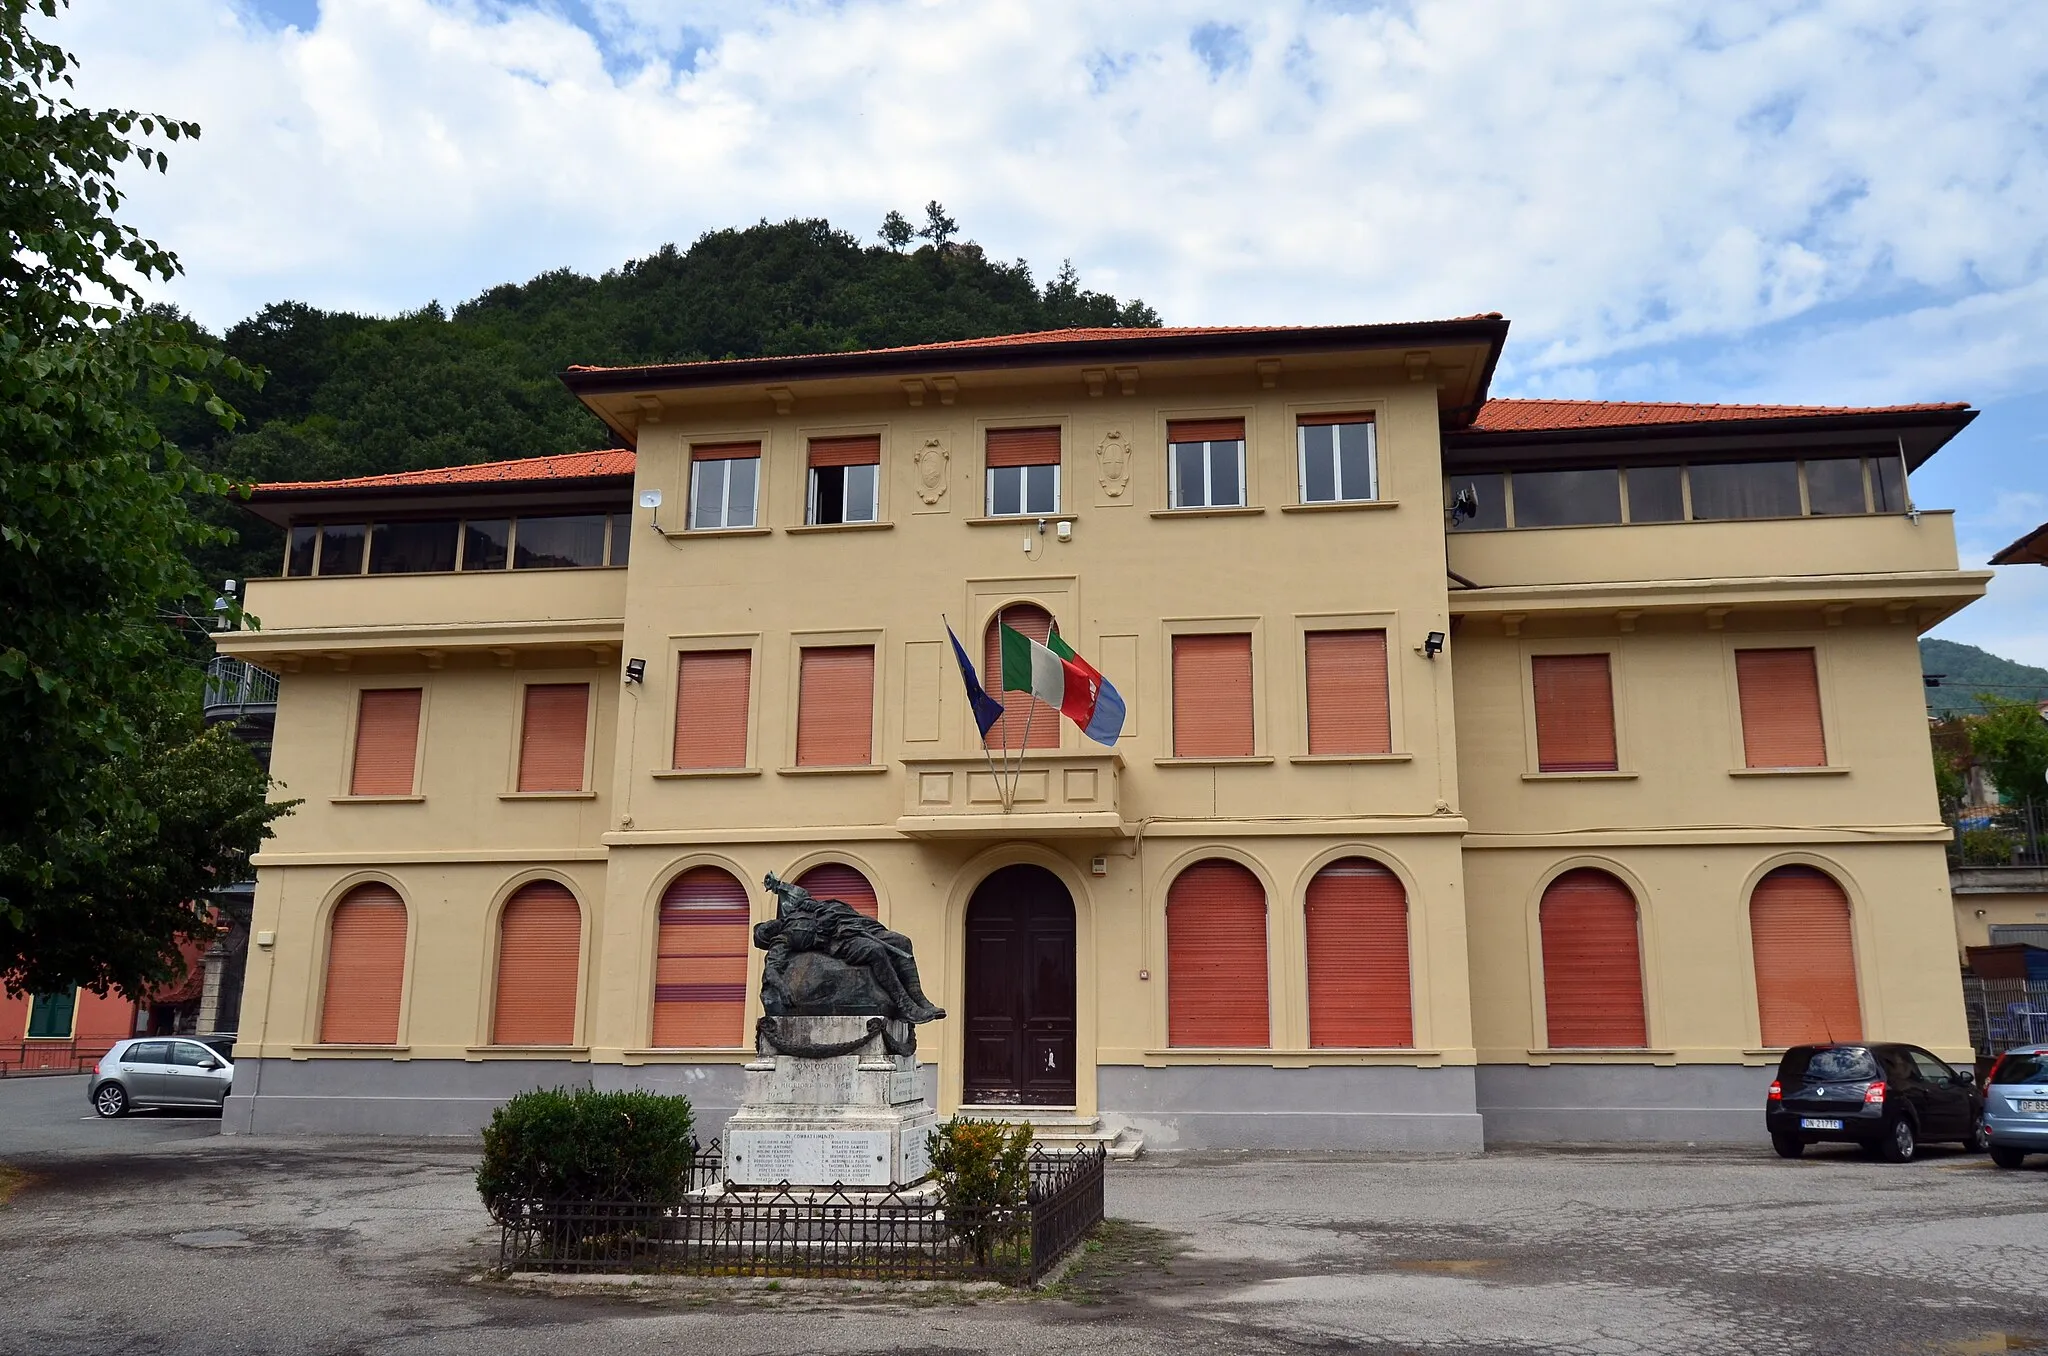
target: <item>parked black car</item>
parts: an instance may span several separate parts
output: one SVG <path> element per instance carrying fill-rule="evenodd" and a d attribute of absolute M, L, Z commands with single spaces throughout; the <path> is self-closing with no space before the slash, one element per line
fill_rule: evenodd
<path fill-rule="evenodd" d="M 1894 1163 L 1910 1161 L 1922 1142 L 1951 1141 L 1980 1153 L 1987 1145 L 1983 1122 L 1983 1099 L 1971 1072 L 1959 1072 L 1923 1048 L 1897 1043 L 1841 1043 L 1791 1047 L 1784 1055 L 1766 1102 L 1766 1127 L 1779 1156 L 1796 1159 L 1810 1142 L 1854 1142 Z"/>

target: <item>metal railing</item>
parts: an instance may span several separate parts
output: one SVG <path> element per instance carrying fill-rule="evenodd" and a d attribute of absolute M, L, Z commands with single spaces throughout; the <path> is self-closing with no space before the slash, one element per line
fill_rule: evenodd
<path fill-rule="evenodd" d="M 1947 846 L 1950 865 L 1955 868 L 2024 866 L 2033 867 L 2048 865 L 2048 807 L 2032 800 L 2016 804 L 1991 807 L 1964 807 L 1945 814 L 1945 820 L 1955 832 L 1955 839 Z"/>
<path fill-rule="evenodd" d="M 208 711 L 231 709 L 241 711 L 255 706 L 274 705 L 277 700 L 280 680 L 279 675 L 240 659 L 229 656 L 214 656 L 206 667 L 203 704 Z"/>
<path fill-rule="evenodd" d="M 724 1182 L 718 1143 L 696 1149 L 689 1194 L 674 1202 L 524 1202 L 501 1218 L 500 1269 L 504 1272 L 608 1272 L 900 1280 L 990 1280 L 1026 1285 L 1038 1280 L 1103 1218 L 1104 1148 L 1058 1153 L 1032 1150 L 1025 1203 L 966 1213 L 947 1211 L 930 1188 L 734 1188 Z"/>
<path fill-rule="evenodd" d="M 0 1044 L 0 1077 L 71 1074 L 91 1072 L 113 1043 L 113 1038 L 95 1040 L 41 1039 Z"/>
<path fill-rule="evenodd" d="M 1963 976 L 1963 984 L 1967 1022 L 1973 1049 L 1982 1057 L 1991 1057 L 2017 1046 L 2048 1043 L 2048 982 Z"/>

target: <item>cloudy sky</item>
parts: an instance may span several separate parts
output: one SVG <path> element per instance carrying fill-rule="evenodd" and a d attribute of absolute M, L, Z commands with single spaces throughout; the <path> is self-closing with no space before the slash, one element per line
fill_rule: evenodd
<path fill-rule="evenodd" d="M 133 183 L 132 220 L 182 254 L 188 273 L 167 294 L 215 327 L 281 298 L 382 313 L 447 302 L 563 265 L 594 272 L 708 229 L 803 214 L 869 234 L 887 211 L 939 199 L 983 247 L 1048 272 L 1071 256 L 1091 286 L 1150 301 L 1171 324 L 1360 322 L 1502 310 L 1515 326 L 1496 394 L 1812 403 L 1969 399 L 1985 414 L 1914 481 L 1920 504 L 1953 507 L 1970 564 L 2048 517 L 2048 31 L 2033 6 L 1869 0 L 1581 0 L 1535 6 L 1515 0 L 986 0 L 80 0 L 46 30 L 80 56 L 83 98 L 197 119 L 206 130 L 164 176 Z M 1940 633 L 2048 665 L 2048 569 L 2002 570 L 1991 595 Z"/>

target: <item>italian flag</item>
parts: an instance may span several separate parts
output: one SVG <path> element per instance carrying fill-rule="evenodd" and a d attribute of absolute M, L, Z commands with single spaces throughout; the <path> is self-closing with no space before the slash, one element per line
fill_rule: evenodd
<path fill-rule="evenodd" d="M 1110 746 L 1118 740 L 1125 715 L 1125 705 L 1119 693 L 1101 673 L 1077 655 L 1054 630 L 1043 645 L 1004 624 L 1000 632 L 1003 688 L 1009 691 L 1027 691 L 1075 722 L 1087 737 Z"/>

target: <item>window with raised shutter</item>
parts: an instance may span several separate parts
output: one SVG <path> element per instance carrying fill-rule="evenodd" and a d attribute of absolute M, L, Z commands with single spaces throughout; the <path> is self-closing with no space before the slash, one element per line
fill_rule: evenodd
<path fill-rule="evenodd" d="M 1407 1047 L 1413 1045 L 1413 1032 L 1406 894 L 1397 876 L 1383 865 L 1363 858 L 1346 858 L 1322 867 L 1311 880 L 1306 895 L 1306 932 L 1310 1043 L 1314 1047 Z"/>
<path fill-rule="evenodd" d="M 1613 771 L 1618 769 L 1610 656 L 1604 653 L 1580 655 L 1540 655 L 1531 657 L 1539 772 Z"/>
<path fill-rule="evenodd" d="M 586 741 L 590 690 L 589 684 L 528 684 L 525 693 L 517 789 L 522 792 L 571 792 L 584 790 Z"/>
<path fill-rule="evenodd" d="M 756 518 L 761 445 L 756 442 L 693 445 L 691 449 L 691 482 L 688 527 L 692 530 L 713 530 L 753 528 Z"/>
<path fill-rule="evenodd" d="M 1375 427 L 1371 413 L 1333 413 L 1298 416 L 1297 425 L 1300 500 L 1304 503 L 1367 501 L 1378 499 L 1375 436 Z"/>
<path fill-rule="evenodd" d="M 1580 869 L 1563 873 L 1546 888 L 1540 907 L 1547 1041 L 1551 1048 L 1640 1048 L 1647 1044 L 1637 906 L 1633 893 L 1620 880 L 1600 870 Z"/>
<path fill-rule="evenodd" d="M 715 867 L 698 867 L 682 873 L 669 885 L 661 900 L 651 1043 L 661 1048 L 730 1048 L 742 1045 L 751 918 L 745 886 L 730 874 Z"/>
<path fill-rule="evenodd" d="M 1790 866 L 1771 871 L 1752 890 L 1750 922 L 1762 1044 L 1769 1049 L 1818 1042 L 1862 1040 L 1860 1008 L 1849 900 L 1839 883 L 1812 867 Z"/>
<path fill-rule="evenodd" d="M 874 650 L 871 646 L 808 647 L 801 651 L 801 662 L 796 761 L 799 766 L 866 766 L 873 762 Z"/>
<path fill-rule="evenodd" d="M 1264 1047 L 1270 1044 L 1268 993 L 1266 899 L 1259 879 L 1239 863 L 1211 859 L 1188 866 L 1172 883 L 1167 898 L 1169 1044 L 1176 1047 Z"/>
<path fill-rule="evenodd" d="M 806 523 L 819 525 L 872 522 L 878 518 L 880 439 L 876 434 L 859 436 L 810 439 L 808 447 L 809 483 Z"/>
<path fill-rule="evenodd" d="M 985 446 L 986 512 L 989 516 L 1050 515 L 1059 511 L 1059 476 L 1061 457 L 1061 431 L 1057 426 L 1025 429 L 990 429 Z"/>
<path fill-rule="evenodd" d="M 540 881 L 523 886 L 507 902 L 500 917 L 497 985 L 492 1040 L 497 1045 L 569 1046 L 574 1041 L 581 935 L 580 908 L 573 894 L 560 882 Z"/>
<path fill-rule="evenodd" d="M 1815 653 L 1811 647 L 1737 650 L 1735 655 L 1746 767 L 1755 768 L 1827 766 Z"/>
<path fill-rule="evenodd" d="M 860 870 L 850 865 L 839 863 L 826 863 L 811 868 L 800 875 L 795 883 L 819 899 L 835 899 L 847 904 L 866 917 L 875 918 L 879 917 L 879 900 L 874 886 Z"/>
<path fill-rule="evenodd" d="M 349 794 L 359 796 L 389 795 L 404 796 L 414 795 L 422 698 L 421 688 L 367 689 L 361 691 Z"/>
<path fill-rule="evenodd" d="M 1169 421 L 1167 433 L 1169 457 L 1169 503 L 1176 509 L 1244 506 L 1246 502 L 1245 444 L 1245 420 L 1225 419 Z"/>
<path fill-rule="evenodd" d="M 1363 755 L 1391 753 L 1386 636 L 1384 630 L 1311 631 L 1304 636 L 1309 752 L 1313 755 Z"/>
<path fill-rule="evenodd" d="M 378 882 L 356 886 L 335 908 L 331 916 L 319 1040 L 325 1044 L 396 1045 L 404 979 L 408 911 L 394 888 Z"/>
<path fill-rule="evenodd" d="M 678 654 L 677 704 L 672 765 L 677 769 L 745 767 L 748 755 L 751 652 L 746 650 L 689 651 Z"/>
<path fill-rule="evenodd" d="M 1020 603 L 1007 606 L 989 623 L 985 633 L 983 686 L 1003 703 L 1005 711 L 992 726 L 984 742 L 989 749 L 1060 748 L 1062 736 L 1061 716 L 1058 710 L 1036 699 L 1028 691 L 1011 691 L 1004 688 L 1000 643 L 1002 624 L 1041 644 L 1046 644 L 1055 620 L 1047 610 L 1032 604 Z"/>
<path fill-rule="evenodd" d="M 1254 755 L 1252 647 L 1249 633 L 1227 634 L 1186 634 L 1173 637 L 1173 752 L 1176 757 L 1248 757 Z"/>

